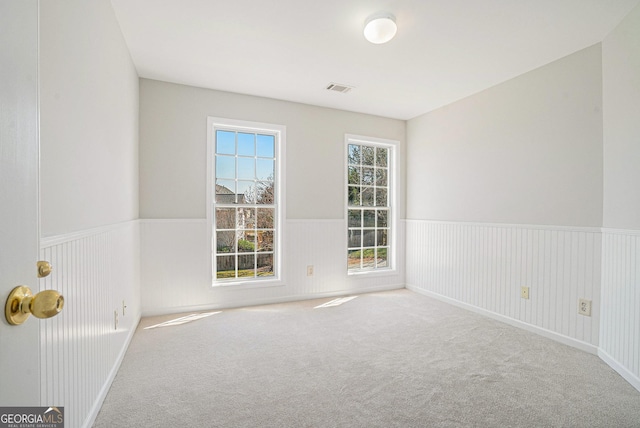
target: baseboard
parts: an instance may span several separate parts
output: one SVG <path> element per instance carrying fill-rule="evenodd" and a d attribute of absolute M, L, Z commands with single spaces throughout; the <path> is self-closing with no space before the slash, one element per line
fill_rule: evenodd
<path fill-rule="evenodd" d="M 521 329 L 529 331 L 558 342 L 581 350 L 598 356 L 598 347 L 594 345 L 539 327 L 484 309 L 435 293 L 421 289 L 412 285 L 407 285 L 406 288 L 417 293 L 424 295 L 485 316 Z"/>
<path fill-rule="evenodd" d="M 236 305 L 232 304 L 225 305 L 213 304 L 183 306 L 164 308 L 160 308 L 144 311 L 142 315 L 144 317 L 192 312 L 196 311 L 219 310 L 265 305 L 317 299 L 335 297 L 339 297 L 357 294 L 363 294 L 401 289 L 405 288 L 404 284 L 397 284 L 374 287 L 369 287 L 365 289 L 355 289 L 318 293 L 313 293 L 302 295 L 280 297 L 260 299 L 248 299 Z"/>
<path fill-rule="evenodd" d="M 631 372 L 626 368 L 619 363 L 611 356 L 605 351 L 599 348 L 597 355 L 607 364 L 628 382 L 636 389 L 640 392 L 640 378 Z"/>
<path fill-rule="evenodd" d="M 94 403 L 89 413 L 81 426 L 84 428 L 90 428 L 96 420 L 104 401 L 123 361 L 126 353 L 133 338 L 141 319 L 141 315 L 138 315 L 125 341 L 124 345 L 120 351 L 118 356 L 107 378 L 94 402 Z"/>

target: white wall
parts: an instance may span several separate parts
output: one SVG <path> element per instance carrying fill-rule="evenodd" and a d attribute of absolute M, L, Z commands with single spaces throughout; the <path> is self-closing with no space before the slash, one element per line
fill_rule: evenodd
<path fill-rule="evenodd" d="M 455 221 L 600 227 L 602 220 L 602 86 L 600 45 L 596 45 L 450 105 L 408 121 L 407 128 L 407 218 Z"/>
<path fill-rule="evenodd" d="M 40 76 L 41 170 L 40 178 L 42 257 L 53 262 L 54 274 L 40 282 L 41 287 L 57 289 L 65 296 L 65 309 L 52 322 L 40 323 L 42 380 L 41 402 L 65 406 L 68 426 L 90 426 L 98 411 L 140 318 L 138 199 L 138 79 L 109 0 L 48 0 L 40 2 Z M 128 306 L 122 315 L 122 301 Z M 115 324 L 116 312 L 120 321 Z"/>
<path fill-rule="evenodd" d="M 602 119 L 601 46 L 595 45 L 453 104 L 409 121 L 407 127 L 407 232 L 407 287 L 443 298 L 595 352 L 599 338 L 600 264 L 602 208 Z M 592 317 L 577 314 L 578 298 L 593 300 Z M 530 299 L 520 299 L 520 286 L 530 287 Z"/>
<path fill-rule="evenodd" d="M 400 264 L 397 271 L 392 273 L 361 275 L 346 275 L 346 223 L 342 220 L 291 220 L 284 222 L 286 234 L 284 243 L 283 266 L 284 285 L 264 287 L 249 284 L 224 287 L 212 287 L 208 261 L 210 242 L 208 237 L 206 220 L 194 219 L 141 220 L 141 275 L 142 311 L 143 315 L 150 315 L 235 307 L 344 295 L 400 288 L 404 288 L 404 244 L 398 247 Z M 400 242 L 404 242 L 404 223 L 400 222 L 398 233 Z M 306 268 L 309 264 L 314 266 L 314 276 L 306 276 Z"/>
<path fill-rule="evenodd" d="M 400 189 L 404 189 L 404 158 L 405 122 L 397 120 L 288 102 L 141 79 L 140 84 L 140 211 L 142 219 L 141 238 L 143 313 L 150 314 L 254 304 L 402 287 L 404 283 L 404 238 L 402 221 L 398 233 L 398 269 L 391 275 L 366 275 L 348 276 L 346 270 L 345 171 L 345 134 L 355 134 L 400 141 L 399 150 Z M 208 263 L 210 243 L 206 222 L 206 178 L 207 116 L 286 125 L 286 215 L 284 221 L 284 286 L 262 287 L 241 286 L 212 288 Z M 404 193 L 398 197 L 398 218 L 404 218 Z M 314 277 L 306 277 L 306 265 L 314 265 Z"/>
<path fill-rule="evenodd" d="M 408 289 L 435 297 L 590 352 L 596 354 L 599 337 L 601 257 L 601 236 L 599 228 L 573 228 L 561 226 L 538 226 L 408 220 L 406 229 L 407 241 L 407 261 L 406 280 Z M 578 314 L 578 298 L 592 300 L 592 315 L 588 317 Z M 529 287 L 529 299 L 521 299 L 520 286 Z"/>
<path fill-rule="evenodd" d="M 40 30 L 41 160 L 41 224 L 43 236 L 52 236 L 138 218 L 138 78 L 109 1 L 49 0 L 41 2 Z"/>
<path fill-rule="evenodd" d="M 603 42 L 604 190 L 604 211 L 602 287 L 602 315 L 600 345 L 600 355 L 640 391 L 640 185 L 640 5 L 633 10 Z"/>

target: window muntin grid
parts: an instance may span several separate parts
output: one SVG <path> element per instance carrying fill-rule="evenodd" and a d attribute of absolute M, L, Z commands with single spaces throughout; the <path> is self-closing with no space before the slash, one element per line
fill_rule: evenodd
<path fill-rule="evenodd" d="M 243 279 L 272 278 L 276 276 L 277 235 L 276 230 L 278 210 L 276 189 L 277 153 L 278 136 L 267 132 L 216 128 L 214 132 L 214 180 L 215 184 L 213 210 L 213 264 L 214 280 L 221 281 Z"/>
<path fill-rule="evenodd" d="M 383 147 L 376 145 L 349 143 L 347 147 L 347 177 L 348 257 L 348 272 L 353 272 L 386 269 L 390 267 L 390 236 L 391 232 L 390 209 L 390 147 Z"/>

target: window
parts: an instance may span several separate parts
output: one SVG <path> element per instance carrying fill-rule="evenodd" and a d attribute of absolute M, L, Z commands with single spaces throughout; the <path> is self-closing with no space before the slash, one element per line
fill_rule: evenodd
<path fill-rule="evenodd" d="M 347 136 L 347 175 L 346 179 L 347 195 L 348 250 L 347 261 L 349 273 L 383 270 L 392 268 L 392 236 L 394 222 L 392 208 L 393 194 L 392 190 L 393 176 L 394 142 L 364 137 Z"/>
<path fill-rule="evenodd" d="M 284 137 L 284 127 L 221 119 L 209 118 L 209 183 L 208 188 L 209 212 L 208 217 L 212 242 L 212 262 L 213 282 L 220 285 L 237 281 L 275 279 L 279 277 L 280 237 L 280 220 L 283 199 L 280 184 L 282 180 L 280 168 L 282 148 Z"/>

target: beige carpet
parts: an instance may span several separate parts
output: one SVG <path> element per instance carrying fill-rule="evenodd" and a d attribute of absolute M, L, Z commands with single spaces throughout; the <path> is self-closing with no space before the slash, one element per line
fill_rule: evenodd
<path fill-rule="evenodd" d="M 144 330 L 144 328 L 179 316 L 143 318 L 94 427 L 640 427 L 640 393 L 595 356 L 407 290 L 362 295 L 338 306 L 313 309 L 329 299 L 229 310 L 185 324 Z"/>

